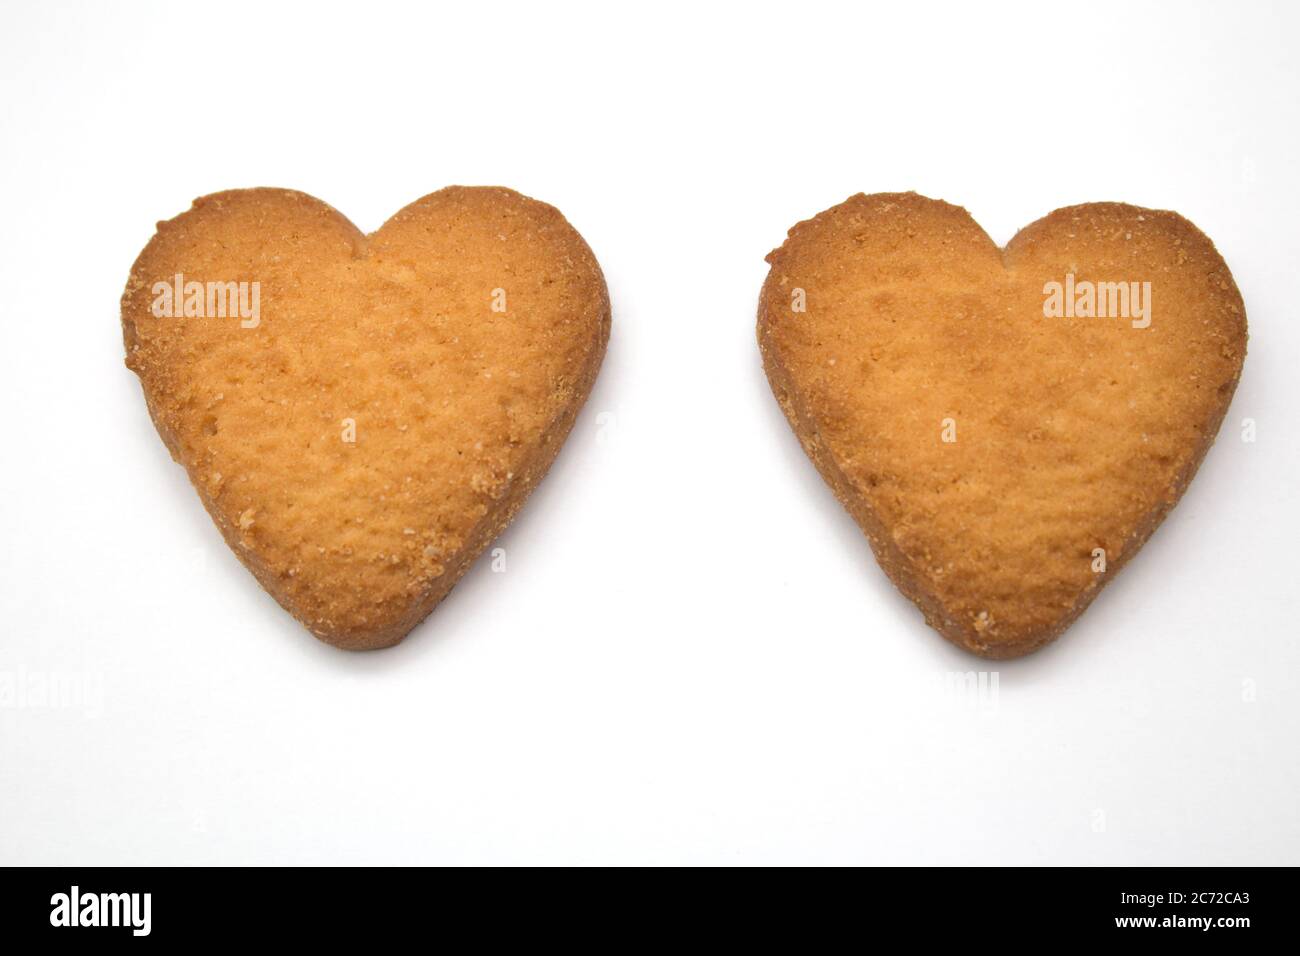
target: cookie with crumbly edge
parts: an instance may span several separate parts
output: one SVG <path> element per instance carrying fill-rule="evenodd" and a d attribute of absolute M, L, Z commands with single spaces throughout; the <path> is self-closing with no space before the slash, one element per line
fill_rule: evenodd
<path fill-rule="evenodd" d="M 121 304 L 127 366 L 139 376 L 151 417 L 174 459 L 182 464 L 228 545 L 277 601 L 322 641 L 351 650 L 395 645 L 442 600 L 480 552 L 504 529 L 549 468 L 593 385 L 609 337 L 610 303 L 601 269 L 587 244 L 555 208 L 501 187 L 447 187 L 406 206 L 373 234 L 364 234 L 332 207 L 304 193 L 281 189 L 248 189 L 211 194 L 159 228 L 133 265 Z"/>
<path fill-rule="evenodd" d="M 944 638 L 984 658 L 1012 658 L 1028 653 L 1059 637 L 1139 549 L 1184 492 L 1219 429 L 1243 368 L 1247 334 L 1244 304 L 1227 266 L 1208 237 L 1176 213 L 1116 203 L 1092 203 L 1060 209 L 1021 230 L 1004 249 L 997 246 L 963 208 L 910 193 L 857 195 L 792 229 L 786 242 L 771 254 L 758 310 L 758 343 L 772 390 L 802 445 L 832 490 L 866 534 L 880 566 Z M 1104 286 L 1107 315 L 1063 314 L 1050 282 L 1079 291 Z M 1147 281 L 1149 317 L 1124 316 L 1113 284 L 1138 282 L 1132 313 Z"/>

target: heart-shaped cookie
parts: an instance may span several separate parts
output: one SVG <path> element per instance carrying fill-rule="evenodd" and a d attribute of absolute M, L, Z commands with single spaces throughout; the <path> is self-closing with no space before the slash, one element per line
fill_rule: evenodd
<path fill-rule="evenodd" d="M 1027 227 L 1000 250 L 963 208 L 909 194 L 859 195 L 795 227 L 774 253 L 759 304 L 758 339 L 770 385 L 810 458 L 866 534 L 882 568 L 943 636 L 976 654 L 999 659 L 1026 654 L 1058 636 L 1136 552 L 1183 493 L 1219 428 L 1241 372 L 1246 342 L 1245 307 L 1228 269 L 1208 238 L 1178 214 L 1107 202 L 1063 208 Z"/>
<path fill-rule="evenodd" d="M 159 229 L 133 266 L 121 305 L 128 366 L 140 376 L 150 414 L 173 457 L 181 463 L 229 545 L 275 599 L 324 641 L 352 650 L 394 645 L 439 603 L 478 554 L 503 530 L 552 462 L 593 384 L 609 337 L 610 305 L 601 270 L 586 243 L 556 209 L 507 189 L 450 187 L 410 204 L 368 237 L 327 204 L 299 192 L 274 189 L 239 190 L 207 196 Z"/>

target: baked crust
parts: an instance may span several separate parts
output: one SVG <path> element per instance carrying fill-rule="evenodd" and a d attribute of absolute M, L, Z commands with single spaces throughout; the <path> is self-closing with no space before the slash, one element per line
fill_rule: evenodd
<path fill-rule="evenodd" d="M 121 303 L 127 366 L 138 374 L 152 419 L 175 460 L 182 464 L 228 545 L 276 600 L 323 641 L 351 650 L 396 644 L 441 601 L 484 548 L 506 527 L 550 466 L 594 383 L 610 331 L 610 304 L 603 276 L 591 249 L 555 208 L 500 187 L 447 187 L 408 205 L 368 237 L 330 206 L 301 192 L 278 189 L 235 190 L 202 197 L 185 213 L 162 224 L 133 266 Z M 260 317 L 155 316 L 160 288 L 177 274 L 198 282 L 258 282 Z"/>
<path fill-rule="evenodd" d="M 1178 214 L 1115 203 L 1093 203 L 1060 209 L 1023 229 L 1001 250 L 962 208 L 911 193 L 858 195 L 796 226 L 773 254 L 758 308 L 758 340 L 766 373 L 778 402 L 813 463 L 866 535 L 883 570 L 946 639 L 985 658 L 1012 658 L 1031 652 L 1059 636 L 1135 554 L 1181 496 L 1217 433 L 1240 376 L 1247 339 L 1245 308 L 1229 270 L 1210 240 Z M 1044 316 L 1045 285 L 1069 274 L 1079 282 L 1150 282 L 1151 323 L 1142 329 L 1126 318 Z M 792 311 L 796 288 L 804 291 L 806 312 Z M 1096 572 L 1096 548 L 1104 550 L 1105 572 Z"/>

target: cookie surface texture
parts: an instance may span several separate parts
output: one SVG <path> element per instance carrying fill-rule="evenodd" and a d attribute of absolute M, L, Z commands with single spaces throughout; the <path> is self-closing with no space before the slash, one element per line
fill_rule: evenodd
<path fill-rule="evenodd" d="M 822 476 L 868 537 L 880 566 L 945 638 L 983 657 L 1011 658 L 1033 651 L 1061 634 L 1147 539 L 1185 490 L 1220 426 L 1242 370 L 1246 347 L 1246 318 L 1241 295 L 1211 240 L 1178 214 L 1100 202 L 1060 209 L 1023 229 L 1001 250 L 963 208 L 910 193 L 859 195 L 791 229 L 788 240 L 768 257 L 771 268 L 759 299 L 758 338 L 765 370 L 781 408 Z"/>
<path fill-rule="evenodd" d="M 228 544 L 276 600 L 321 640 L 350 650 L 396 644 L 439 603 L 480 552 L 504 529 L 554 459 L 595 379 L 608 339 L 611 309 L 602 273 L 589 247 L 556 209 L 504 188 L 449 187 L 410 204 L 368 236 L 331 207 L 303 193 L 277 189 L 236 190 L 203 197 L 177 218 L 162 223 L 133 266 L 121 305 L 127 364 L 140 378 L 151 417 L 174 458 L 181 463 Z"/>

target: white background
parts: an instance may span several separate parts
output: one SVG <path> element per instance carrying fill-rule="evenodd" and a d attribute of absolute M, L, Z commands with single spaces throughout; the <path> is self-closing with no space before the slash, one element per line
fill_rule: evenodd
<path fill-rule="evenodd" d="M 337 7 L 4 4 L 0 32 L 0 409 L 0 670 L 14 688 L 62 678 L 83 692 L 53 705 L 11 694 L 0 708 L 0 863 L 498 862 L 615 863 L 1300 863 L 1300 647 L 1296 642 L 1297 394 L 1297 10 L 1289 4 L 859 6 L 651 4 L 644 7 L 456 4 L 402 10 L 371 2 Z M 1243 291 L 1252 335 L 1243 379 L 1219 440 L 1180 506 L 1143 552 L 1060 642 L 1025 660 L 989 665 L 946 645 L 894 589 L 793 438 L 763 379 L 752 326 L 765 257 L 793 224 L 857 192 L 908 189 L 965 205 L 998 242 L 1059 205 L 1107 199 L 1181 211 L 1215 239 Z M 479 562 L 440 608 L 397 649 L 356 656 L 321 645 L 265 595 L 228 550 L 150 424 L 136 379 L 124 368 L 117 305 L 132 260 L 162 220 L 211 190 L 267 184 L 308 190 L 371 230 L 408 201 L 451 183 L 508 185 L 559 206 L 595 249 L 612 289 L 614 332 L 598 384 L 554 470 L 504 537 L 506 573 Z M 996 671 L 997 699 L 948 690 L 945 674 Z M 1241 441 L 1241 419 L 1256 419 L 1258 441 Z"/>

